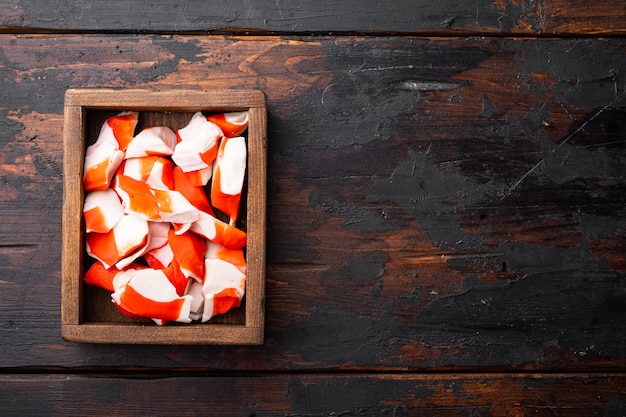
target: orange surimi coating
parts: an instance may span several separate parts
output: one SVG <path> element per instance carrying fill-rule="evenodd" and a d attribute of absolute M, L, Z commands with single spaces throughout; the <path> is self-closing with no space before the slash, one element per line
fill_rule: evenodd
<path fill-rule="evenodd" d="M 121 150 L 126 150 L 126 149 L 133 138 L 135 129 L 138 122 L 138 112 L 123 112 L 119 114 L 108 118 L 105 124 L 111 128 Z"/>
<path fill-rule="evenodd" d="M 116 180 L 115 189 L 120 196 L 127 212 L 133 213 L 147 220 L 159 220 L 160 216 L 159 203 L 155 196 L 151 193 L 151 188 L 147 183 L 132 178 L 125 175 L 117 175 Z"/>
<path fill-rule="evenodd" d="M 180 167 L 174 167 L 173 171 L 174 185 L 174 189 L 179 192 L 193 205 L 198 209 L 213 215 L 213 210 L 211 206 L 204 190 L 202 187 L 193 185 L 187 175 L 182 170 Z"/>
<path fill-rule="evenodd" d="M 249 115 L 249 111 L 244 111 L 240 112 L 233 112 L 208 115 L 206 119 L 218 125 L 224 134 L 229 137 L 233 137 L 241 135 L 246 129 L 248 125 Z"/>
<path fill-rule="evenodd" d="M 206 249 L 206 241 L 201 237 L 195 234 L 189 232 L 178 235 L 174 233 L 174 230 L 170 230 L 169 237 L 169 244 L 172 249 L 175 259 L 180 267 L 183 274 L 187 277 L 191 277 L 201 281 L 204 279 L 204 256 Z"/>
<path fill-rule="evenodd" d="M 101 263 L 97 261 L 89 268 L 85 274 L 85 282 L 89 284 L 95 285 L 99 287 L 107 290 L 111 292 L 115 291 L 113 284 L 113 280 L 115 276 L 120 271 L 113 267 L 108 269 Z"/>
<path fill-rule="evenodd" d="M 190 284 L 190 278 L 186 276 L 181 269 L 177 261 L 174 259 L 167 268 L 164 268 L 163 271 L 176 290 L 176 293 L 180 296 L 184 295 L 187 289 Z"/>

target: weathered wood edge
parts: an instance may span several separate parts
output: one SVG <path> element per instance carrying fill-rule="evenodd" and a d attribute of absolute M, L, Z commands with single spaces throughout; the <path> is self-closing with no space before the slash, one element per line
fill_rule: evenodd
<path fill-rule="evenodd" d="M 172 108 L 163 102 L 166 98 L 170 100 L 177 97 L 184 97 L 184 104 L 176 107 L 176 111 L 192 111 L 205 110 L 209 111 L 238 110 L 245 110 L 249 108 L 265 107 L 265 96 L 261 90 L 218 90 L 214 91 L 194 90 L 167 90 L 159 91 L 136 89 L 72 89 L 67 91 L 65 98 L 67 106 L 81 106 L 85 108 L 136 110 L 168 111 Z M 233 109 L 233 102 L 238 103 Z"/>
<path fill-rule="evenodd" d="M 63 139 L 63 149 L 64 153 L 63 164 L 63 195 L 62 230 L 62 325 L 79 325 L 82 307 L 79 303 L 82 282 L 80 275 L 82 260 L 82 252 L 80 234 L 75 232 L 80 229 L 82 211 L 81 202 L 84 197 L 84 191 L 81 180 L 83 167 L 80 162 L 84 156 L 85 145 L 81 139 L 81 133 L 84 123 L 84 113 L 81 107 L 67 104 L 65 108 Z"/>
<path fill-rule="evenodd" d="M 249 113 L 250 120 L 248 137 L 249 143 L 248 197 L 247 206 L 248 241 L 247 254 L 249 267 L 248 274 L 252 279 L 247 280 L 246 296 L 253 306 L 260 306 L 260 309 L 246 309 L 246 325 L 255 328 L 263 329 L 264 317 L 266 253 L 265 231 L 266 227 L 266 216 L 267 140 L 267 113 L 264 104 L 262 107 L 250 108 Z M 259 338 L 263 339 L 263 332 Z"/>

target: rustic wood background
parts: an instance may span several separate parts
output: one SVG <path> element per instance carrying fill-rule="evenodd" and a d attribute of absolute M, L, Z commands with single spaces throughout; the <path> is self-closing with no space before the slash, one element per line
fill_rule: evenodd
<path fill-rule="evenodd" d="M 328 1 L 237 0 L 214 2 L 174 1 L 52 1 L 0 0 L 0 397 L 1 415 L 180 415 L 309 416 L 318 415 L 555 416 L 626 416 L 626 2 L 593 0 L 393 1 Z M 264 90 L 268 101 L 267 264 L 265 344 L 256 347 L 95 345 L 65 342 L 60 335 L 60 319 L 63 96 L 67 88 L 186 88 L 204 89 L 249 88 Z"/>

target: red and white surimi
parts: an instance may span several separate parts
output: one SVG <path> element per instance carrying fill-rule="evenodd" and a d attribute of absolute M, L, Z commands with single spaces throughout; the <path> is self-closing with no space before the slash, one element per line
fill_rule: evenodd
<path fill-rule="evenodd" d="M 203 323 L 207 321 L 217 314 L 222 314 L 234 307 L 239 306 L 245 291 L 245 282 L 246 276 L 237 268 L 233 265 L 220 259 L 207 259 L 205 262 L 205 278 L 202 289 L 202 293 L 204 296 L 204 306 L 202 319 Z"/>
<path fill-rule="evenodd" d="M 192 297 L 187 295 L 182 297 L 178 295 L 174 286 L 168 279 L 162 270 L 146 269 L 136 270 L 128 282 L 113 293 L 111 297 L 115 304 L 131 313 L 165 322 L 172 321 L 187 323 L 191 322 L 190 312 Z"/>
<path fill-rule="evenodd" d="M 234 226 L 224 222 L 209 214 L 201 211 L 199 211 L 199 219 L 191 224 L 190 230 L 213 242 L 231 249 L 237 249 L 242 248 L 246 245 L 247 239 L 247 233 L 239 229 Z"/>
<path fill-rule="evenodd" d="M 125 158 L 132 158 L 158 155 L 163 156 L 173 155 L 177 140 L 176 134 L 171 128 L 164 126 L 156 126 L 150 127 L 144 129 L 131 140 L 126 150 Z"/>
<path fill-rule="evenodd" d="M 216 161 L 214 168 L 213 180 L 211 190 L 211 201 L 214 207 L 219 209 L 230 217 L 230 223 L 234 224 L 238 218 L 241 195 L 246 169 L 246 155 L 247 155 L 245 138 L 241 137 L 223 138 L 220 144 Z"/>
<path fill-rule="evenodd" d="M 88 192 L 86 195 L 83 210 L 86 232 L 92 232 L 105 233 L 111 230 L 124 214 L 125 212 L 117 193 L 111 189 L 107 189 Z"/>
<path fill-rule="evenodd" d="M 128 257 L 135 252 L 147 245 L 149 229 L 147 221 L 133 215 L 125 214 L 109 232 L 105 233 L 97 233 L 93 232 L 86 235 L 86 241 L 87 251 L 89 255 L 101 261 L 107 268 L 117 264 L 121 260 Z"/>
<path fill-rule="evenodd" d="M 218 141 L 224 135 L 219 127 L 213 123 L 208 121 L 200 112 L 197 112 L 185 127 L 176 131 L 180 140 L 176 146 L 172 155 L 172 160 L 185 172 L 194 171 L 207 168 L 211 165 L 217 153 Z"/>
<path fill-rule="evenodd" d="M 245 253 L 247 233 L 236 226 L 246 169 L 247 147 L 245 138 L 240 135 L 248 126 L 248 112 L 217 113 L 206 117 L 200 112 L 195 113 L 187 125 L 176 132 L 165 126 L 147 128 L 134 136 L 138 118 L 137 112 L 124 112 L 106 119 L 96 142 L 86 149 L 84 185 L 86 191 L 83 212 L 85 223 L 87 253 L 96 260 L 85 273 L 85 282 L 108 290 L 117 309 L 129 318 L 148 318 L 161 325 L 174 321 L 187 323 L 193 320 L 207 321 L 240 305 L 245 293 L 247 269 Z"/>
<path fill-rule="evenodd" d="M 128 176 L 136 180 L 145 182 L 153 188 L 170 189 L 174 188 L 173 170 L 174 166 L 170 159 L 160 156 L 146 156 L 148 157 L 132 158 L 125 160 L 116 173 Z"/>
<path fill-rule="evenodd" d="M 211 121 L 220 127 L 225 136 L 232 137 L 241 135 L 248 127 L 249 115 L 249 111 L 242 111 L 240 112 L 233 112 L 214 114 L 207 116 L 207 120 Z"/>
<path fill-rule="evenodd" d="M 134 134 L 134 130 L 137 124 L 138 116 L 137 112 L 123 112 L 115 116 L 109 117 L 102 127 L 95 143 L 87 147 L 85 155 L 84 172 L 83 182 L 85 190 L 89 191 L 106 189 L 110 186 L 112 177 L 124 158 L 124 152 L 126 144 Z"/>

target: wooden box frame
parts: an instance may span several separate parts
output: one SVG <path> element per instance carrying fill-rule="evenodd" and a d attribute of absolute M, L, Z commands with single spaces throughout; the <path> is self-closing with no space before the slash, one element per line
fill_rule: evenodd
<path fill-rule="evenodd" d="M 62 232 L 62 335 L 64 339 L 77 342 L 135 344 L 263 344 L 264 330 L 266 195 L 266 173 L 267 119 L 265 95 L 259 90 L 234 90 L 212 91 L 179 90 L 167 91 L 95 89 L 69 89 L 65 95 L 63 144 L 64 156 Z M 249 124 L 247 132 L 248 152 L 248 164 L 242 204 L 245 209 L 243 216 L 247 233 L 246 255 L 248 270 L 245 296 L 236 313 L 206 323 L 178 324 L 159 326 L 149 321 L 137 323 L 122 317 L 118 320 L 94 310 L 94 306 L 110 308 L 99 300 L 103 295 L 93 295 L 99 289 L 83 283 L 86 261 L 84 223 L 82 213 L 84 191 L 82 183 L 85 148 L 96 139 L 86 137 L 89 131 L 92 136 L 95 129 L 99 129 L 108 114 L 115 114 L 125 110 L 138 111 L 140 115 L 139 128 L 144 114 L 148 120 L 143 123 L 155 124 L 162 120 L 189 119 L 197 110 L 205 113 L 249 110 Z"/>

